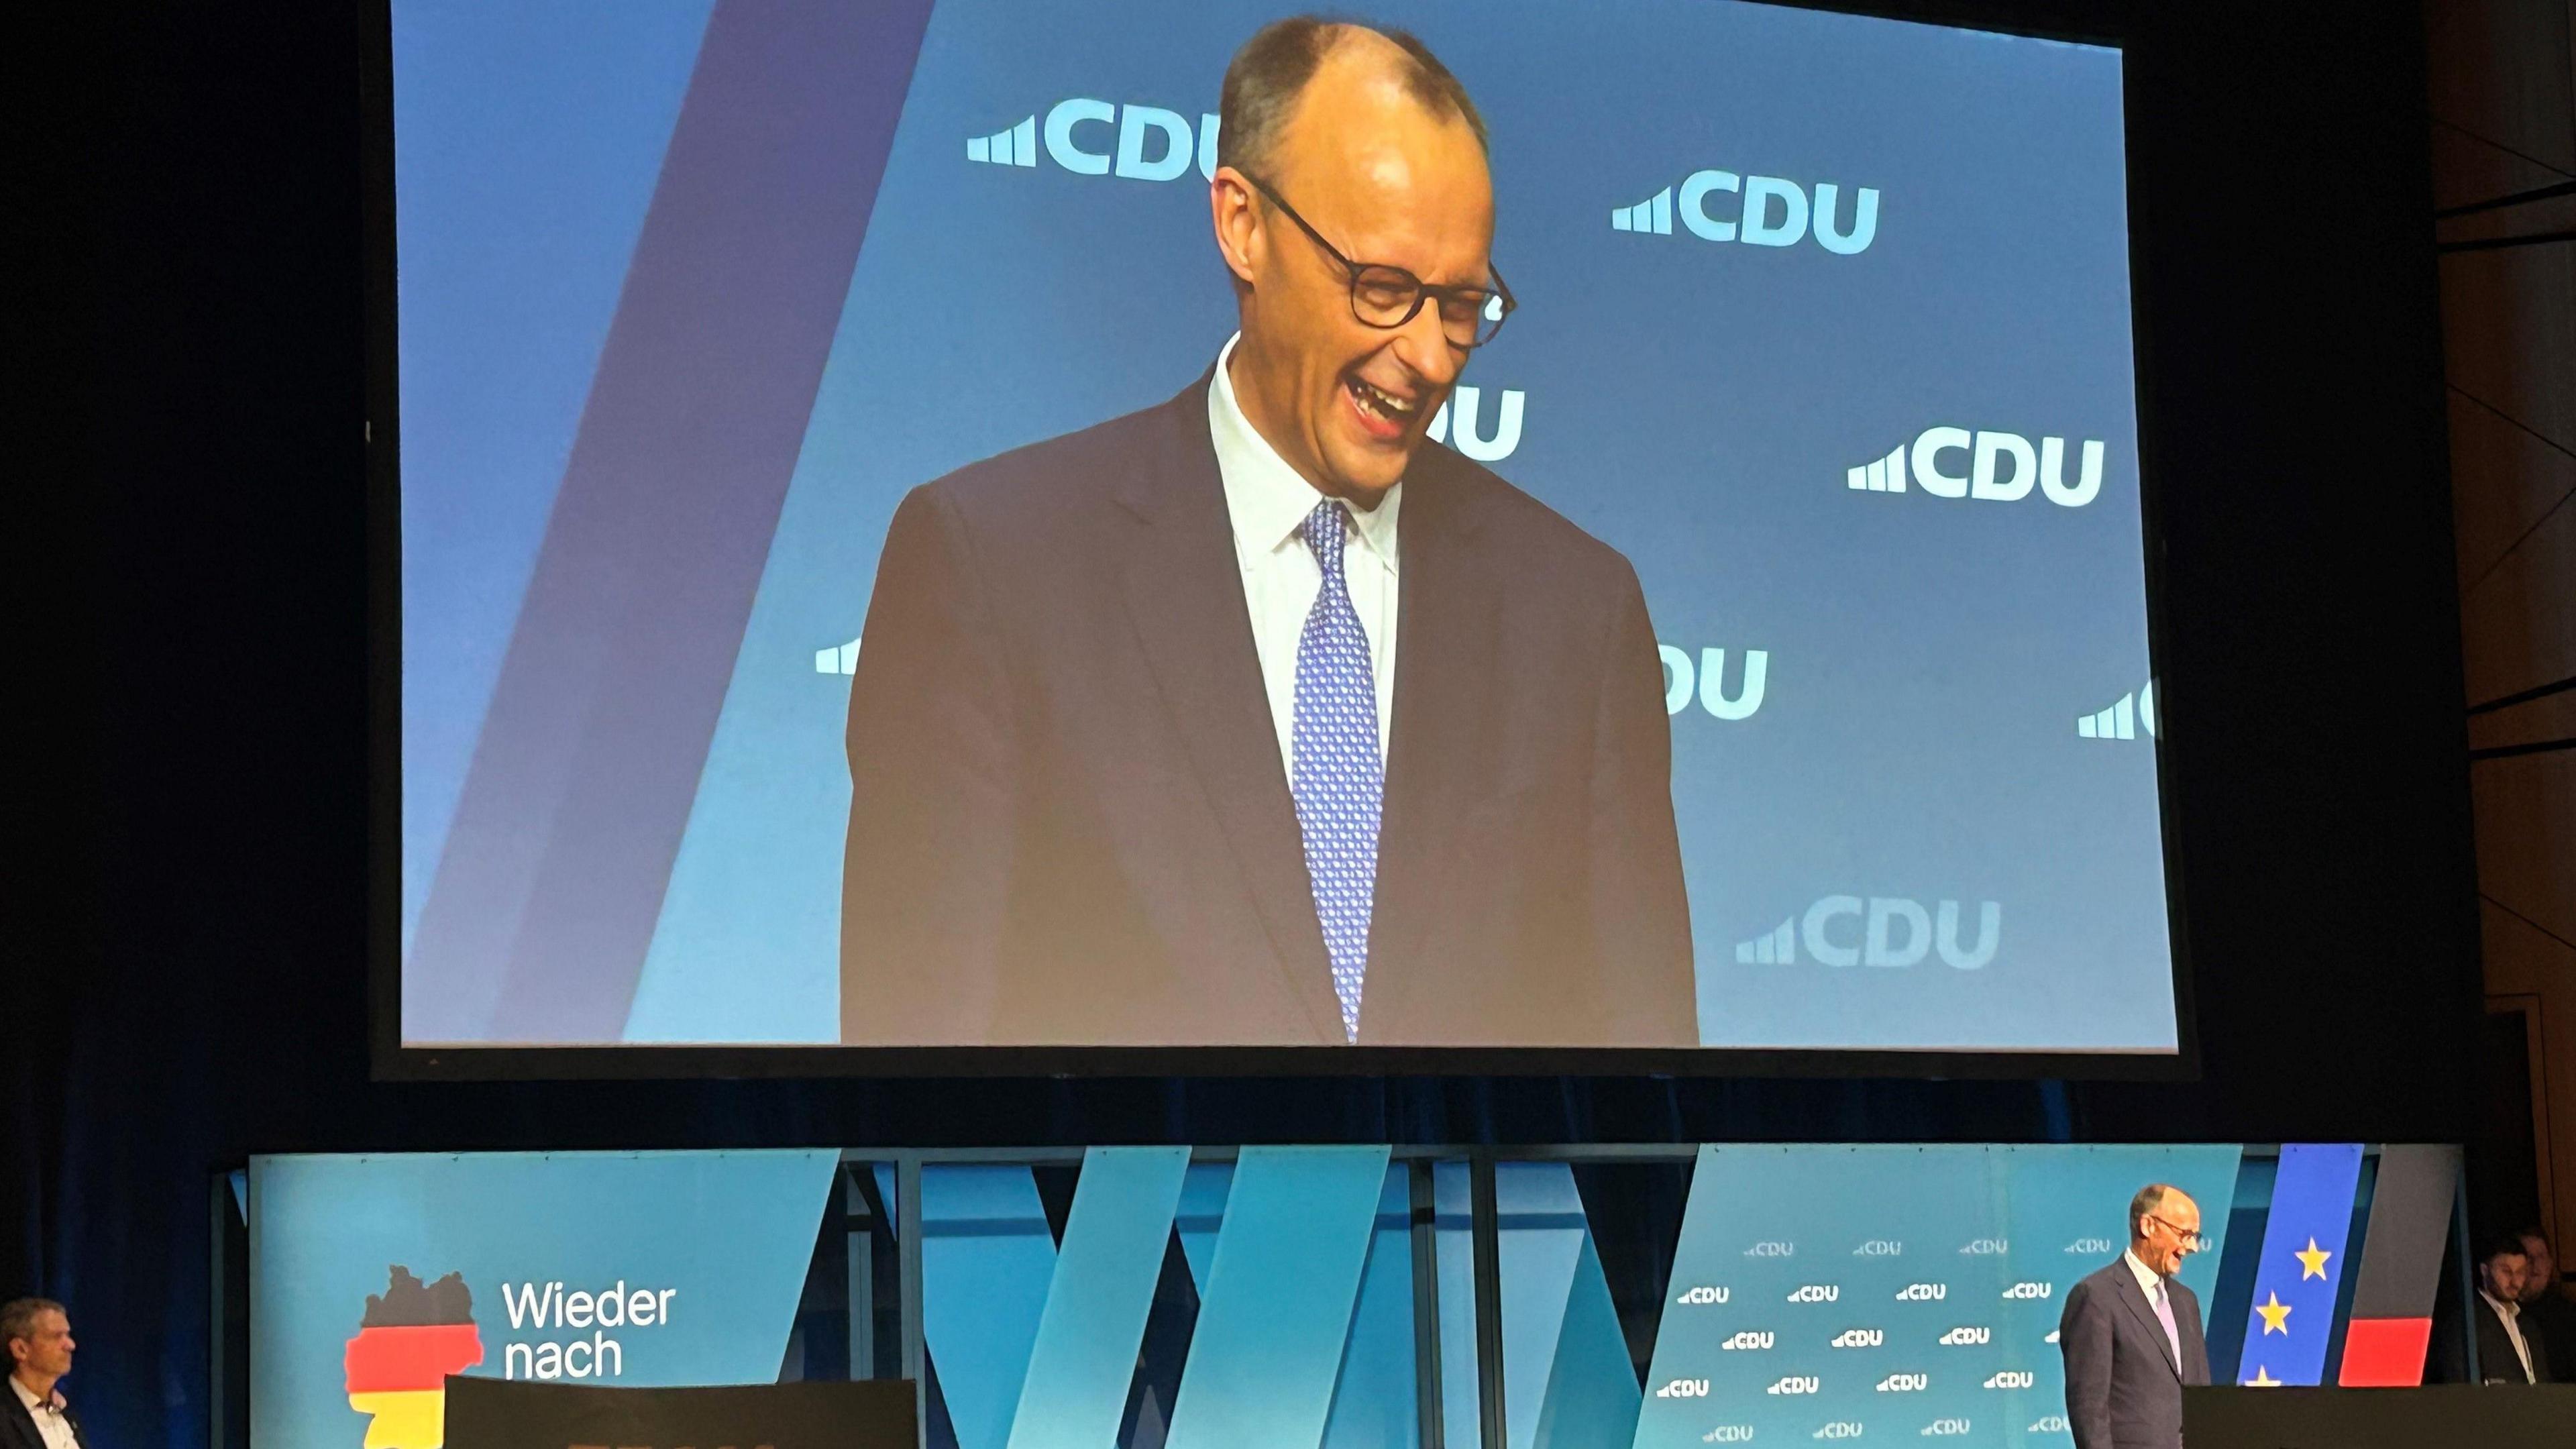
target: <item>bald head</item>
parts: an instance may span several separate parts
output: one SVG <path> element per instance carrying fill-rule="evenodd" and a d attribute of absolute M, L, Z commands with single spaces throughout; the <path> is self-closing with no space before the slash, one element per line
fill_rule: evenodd
<path fill-rule="evenodd" d="M 1238 50 L 1228 67 L 1221 90 L 1218 162 L 1268 176 L 1278 158 L 1276 152 L 1308 87 L 1328 60 L 1390 89 L 1392 95 L 1439 119 L 1453 119 L 1465 125 L 1481 153 L 1486 144 L 1485 124 L 1460 82 L 1421 40 L 1407 32 L 1302 16 L 1276 21 L 1262 28 Z"/>

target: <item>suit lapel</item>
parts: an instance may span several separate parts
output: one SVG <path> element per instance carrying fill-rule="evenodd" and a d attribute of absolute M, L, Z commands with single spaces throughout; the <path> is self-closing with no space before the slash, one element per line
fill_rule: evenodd
<path fill-rule="evenodd" d="M 1475 706 L 1496 667 L 1495 603 L 1479 592 L 1482 576 L 1474 566 L 1473 500 L 1459 490 L 1437 445 L 1424 445 L 1406 479 L 1398 528 L 1399 564 L 1397 658 L 1370 951 L 1370 972 L 1411 960 L 1436 905 L 1445 895 L 1443 862 L 1456 855 L 1440 828 L 1466 814 L 1479 783 L 1494 763 L 1478 745 L 1492 727 Z"/>
<path fill-rule="evenodd" d="M 2162 1359 L 2180 1380 L 2182 1375 L 2173 1344 L 2168 1340 L 2162 1324 L 2156 1317 L 2144 1289 L 2124 1262 L 2113 1265 L 2120 1270 L 2117 1276 L 2118 1296 L 2155 1345 Z M 2179 1318 L 2177 1324 L 2177 1338 L 2179 1334 Z"/>
<path fill-rule="evenodd" d="M 1288 989 L 1301 1003 L 1321 1043 L 1342 1040 L 1341 1021 L 1252 633 L 1221 483 L 1206 420 L 1207 378 L 1165 406 L 1164 443 L 1121 488 L 1121 502 L 1142 521 L 1122 563 L 1127 607 L 1163 700 L 1213 810 L 1221 822 Z"/>

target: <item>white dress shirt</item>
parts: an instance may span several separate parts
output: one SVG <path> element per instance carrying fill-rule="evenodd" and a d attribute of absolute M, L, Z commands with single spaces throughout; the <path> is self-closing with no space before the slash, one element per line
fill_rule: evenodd
<path fill-rule="evenodd" d="M 2136 1256 L 2133 1250 L 2123 1250 L 2123 1260 L 2137 1280 L 2151 1308 L 2167 1300 L 2169 1290 L 2165 1279 Z M 2174 1328 L 2166 1331 L 2176 1365 L 2181 1365 L 2178 1317 Z"/>
<path fill-rule="evenodd" d="M 48 1449 L 76 1449 L 77 1441 L 69 1419 L 61 1413 L 40 1407 L 40 1399 L 12 1372 L 8 1377 L 9 1384 L 35 1424 Z"/>
<path fill-rule="evenodd" d="M 2523 1382 L 2527 1384 L 2535 1383 L 2528 1344 L 2519 1325 L 2519 1302 L 2503 1302 L 2494 1297 L 2482 1287 L 2478 1290 L 2480 1296 L 2496 1314 L 2516 1352 Z M 2481 1373 L 2494 1375 L 2495 1366 L 2481 1365 Z"/>
<path fill-rule="evenodd" d="M 1251 625 L 1285 773 L 1294 779 L 1293 734 L 1297 655 L 1302 631 L 1321 587 L 1321 568 L 1297 530 L 1325 496 L 1284 460 L 1242 413 L 1230 380 L 1229 365 L 1239 334 L 1222 349 L 1209 392 L 1209 421 Z M 1356 526 L 1344 554 L 1344 579 L 1371 652 L 1381 764 L 1390 737 L 1399 592 L 1398 520 L 1402 482 L 1390 487 L 1374 510 L 1349 509 Z"/>

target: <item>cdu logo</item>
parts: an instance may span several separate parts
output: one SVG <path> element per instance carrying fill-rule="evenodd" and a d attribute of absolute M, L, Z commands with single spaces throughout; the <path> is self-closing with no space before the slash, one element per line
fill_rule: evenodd
<path fill-rule="evenodd" d="M 1897 1301 L 1918 1302 L 1940 1301 L 1946 1299 L 1946 1283 L 1919 1282 L 1907 1285 L 1894 1295 Z"/>
<path fill-rule="evenodd" d="M 1804 1376 L 1782 1376 L 1766 1388 L 1766 1394 L 1783 1396 L 1810 1395 L 1820 1392 L 1820 1378 L 1812 1375 Z"/>
<path fill-rule="evenodd" d="M 1483 433 L 1480 427 L 1481 388 L 1464 384 L 1453 387 L 1450 398 L 1435 412 L 1426 432 L 1432 443 L 1447 443 L 1463 456 L 1478 462 L 1493 463 L 1509 457 L 1516 449 L 1521 436 L 1525 407 L 1525 392 L 1508 388 L 1500 392 L 1491 433 Z M 1499 316 L 1499 302 L 1491 310 Z M 1450 437 L 1455 413 L 1454 437 Z"/>
<path fill-rule="evenodd" d="M 1970 1433 L 1970 1420 L 1963 1417 L 1944 1417 L 1933 1421 L 1920 1431 L 1920 1437 L 1945 1437 L 1964 1436 Z"/>
<path fill-rule="evenodd" d="M 1991 1328 L 1984 1326 L 1959 1326 L 1944 1332 L 1937 1341 L 1941 1346 L 1980 1346 L 1988 1344 L 1991 1338 Z"/>
<path fill-rule="evenodd" d="M 1871 1328 L 1851 1328 L 1836 1335 L 1829 1343 L 1829 1348 L 1842 1349 L 1875 1348 L 1884 1345 L 1884 1330 Z"/>
<path fill-rule="evenodd" d="M 815 653 L 815 671 L 820 674 L 847 676 L 854 675 L 861 641 L 858 636 L 844 644 L 823 648 Z"/>
<path fill-rule="evenodd" d="M 1829 1421 L 1815 1431 L 1811 1437 L 1820 1440 L 1842 1440 L 1855 1439 L 1863 1435 L 1864 1429 L 1862 1421 Z"/>
<path fill-rule="evenodd" d="M 2052 503 L 2075 509 L 2091 503 L 2101 489 L 2105 444 L 2098 440 L 2082 440 L 2080 473 L 2074 485 L 2065 482 L 2066 438 L 2044 436 L 2036 447 L 2022 435 L 1998 431 L 1977 431 L 1951 426 L 1933 426 L 1881 458 L 1846 469 L 1847 490 L 1894 494 L 1908 491 L 1909 462 L 1913 486 L 1938 498 L 2012 502 L 2026 498 L 2036 486 Z M 1951 472 L 1943 466 L 1944 454 L 1967 453 L 1967 471 Z"/>
<path fill-rule="evenodd" d="M 1675 1379 L 1655 1390 L 1655 1397 L 1667 1399 L 1706 1397 L 1710 1391 L 1710 1379 Z"/>
<path fill-rule="evenodd" d="M 1970 1240 L 1957 1251 L 1961 1256 L 1992 1256 L 2005 1254 L 2009 1251 L 2007 1239 L 1987 1237 Z"/>
<path fill-rule="evenodd" d="M 1773 1348 L 1775 1343 L 1775 1332 L 1767 1330 L 1741 1330 L 1720 1343 L 1721 1351 L 1764 1351 Z"/>
<path fill-rule="evenodd" d="M 2117 1246 L 2111 1238 L 2103 1236 L 2083 1236 L 2071 1241 L 2062 1251 L 2069 1255 L 2096 1255 L 2110 1252 Z"/>
<path fill-rule="evenodd" d="M 1696 665 L 1687 650 L 1660 643 L 1657 648 L 1663 665 L 1667 715 L 1681 714 L 1696 694 L 1704 710 L 1714 718 L 1733 722 L 1750 718 L 1762 705 L 1767 679 L 1767 650 L 1742 650 L 1737 682 L 1731 692 L 1725 684 L 1728 649 L 1709 647 L 1700 650 Z"/>
<path fill-rule="evenodd" d="M 1927 1373 L 1895 1373 L 1885 1377 L 1876 1386 L 1875 1391 L 1883 1393 L 1900 1393 L 1928 1391 L 1929 1381 Z"/>
<path fill-rule="evenodd" d="M 1828 1303 L 1838 1301 L 1839 1285 L 1823 1284 L 1806 1284 L 1794 1289 L 1786 1295 L 1785 1301 L 1792 1303 Z"/>
<path fill-rule="evenodd" d="M 2133 694 L 2125 694 L 2111 704 L 2098 711 L 2076 717 L 2076 733 L 2081 738 L 2129 740 L 2143 736 L 2153 739 L 2157 729 L 2154 702 L 2154 682 L 2150 680 Z"/>
<path fill-rule="evenodd" d="M 1728 1444 L 1747 1443 L 1754 1441 L 1755 1427 L 1749 1424 L 1729 1424 L 1717 1426 L 1701 1437 L 1701 1442 L 1715 1444 L 1723 1443 Z"/>
<path fill-rule="evenodd" d="M 2061 1414 L 2050 1414 L 2042 1417 L 2031 1424 L 2025 1432 L 2033 1434 L 2063 1434 L 2071 1432 L 2068 1418 Z"/>
<path fill-rule="evenodd" d="M 2000 1370 L 1985 1380 L 1983 1387 L 1987 1389 L 2005 1389 L 2009 1390 L 2026 1389 L 2035 1386 L 2036 1377 L 2034 1372 L 2025 1370 Z"/>
<path fill-rule="evenodd" d="M 1904 1248 L 1900 1240 L 1869 1240 L 1856 1247 L 1853 1251 L 1853 1256 L 1876 1257 L 1900 1257 Z"/>
<path fill-rule="evenodd" d="M 1202 177 L 1213 177 L 1219 121 L 1215 114 L 1202 114 L 1194 125 L 1188 116 L 1158 107 L 1130 104 L 1122 106 L 1091 98 L 1070 98 L 1058 103 L 1041 119 L 1033 114 L 998 132 L 969 138 L 965 149 L 969 162 L 1035 169 L 1041 137 L 1046 155 L 1062 170 L 1081 175 L 1108 175 L 1157 182 L 1176 180 L 1191 169 L 1194 157 Z"/>
<path fill-rule="evenodd" d="M 2013 1284 L 2000 1295 L 2007 1300 L 2046 1300 L 2052 1295 L 2053 1287 L 2048 1282 L 2024 1281 Z"/>
<path fill-rule="evenodd" d="M 1765 934 L 1737 943 L 1734 956 L 1738 964 L 1795 964 L 1799 943 L 1818 964 L 1829 966 L 1911 967 L 1936 951 L 1944 963 L 1958 970 L 1977 970 L 1992 962 L 2000 942 L 2000 902 L 1980 902 L 1973 946 L 1961 942 L 1962 902 L 1942 899 L 1933 912 L 1912 899 L 1830 895 L 1816 900 L 1800 917 L 1789 918 Z M 1850 931 L 1835 924 L 1848 917 L 1862 920 L 1858 942 L 1852 942 Z"/>
<path fill-rule="evenodd" d="M 1787 1258 L 1794 1255 L 1795 1247 L 1793 1242 L 1785 1240 L 1765 1240 L 1753 1244 L 1744 1251 L 1743 1256 L 1755 1258 Z"/>
<path fill-rule="evenodd" d="M 1857 189 L 1848 218 L 1841 215 L 1843 189 L 1834 182 L 1818 183 L 1811 191 L 1793 180 L 1759 175 L 1747 177 L 1720 169 L 1703 169 L 1644 200 L 1611 210 L 1611 227 L 1616 232 L 1671 237 L 1677 216 L 1685 232 L 1706 241 L 1778 248 L 1792 247 L 1812 233 L 1817 245 L 1834 255 L 1855 256 L 1872 245 L 1878 220 L 1879 191 L 1867 187 Z"/>
<path fill-rule="evenodd" d="M 1731 1295 L 1729 1288 L 1712 1285 L 1697 1285 L 1686 1290 L 1674 1300 L 1677 1304 L 1693 1306 L 1723 1304 L 1729 1301 Z"/>

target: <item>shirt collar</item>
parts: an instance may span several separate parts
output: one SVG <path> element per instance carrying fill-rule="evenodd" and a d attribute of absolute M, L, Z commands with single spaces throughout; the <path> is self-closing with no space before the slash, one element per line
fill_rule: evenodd
<path fill-rule="evenodd" d="M 6 1375 L 8 1382 L 15 1392 L 20 1402 L 31 1411 L 50 1402 L 50 1397 L 40 1398 L 13 1372 Z"/>
<path fill-rule="evenodd" d="M 2123 1260 L 2137 1280 L 2141 1288 L 2152 1300 L 2157 1291 L 2157 1286 L 2163 1278 L 2136 1256 L 2133 1250 L 2123 1250 Z"/>
<path fill-rule="evenodd" d="M 2518 1318 L 2520 1305 L 2518 1300 L 2509 1302 L 2497 1298 L 2481 1286 L 2478 1290 L 2479 1296 L 2495 1309 L 2501 1319 L 2509 1322 Z"/>
<path fill-rule="evenodd" d="M 1241 412 L 1229 375 L 1230 358 L 1240 333 L 1229 338 L 1216 362 L 1209 403 L 1210 430 L 1238 550 L 1244 562 L 1273 552 L 1292 539 L 1324 495 L 1287 463 Z M 1385 565 L 1392 566 L 1397 558 L 1397 522 L 1404 485 L 1398 481 L 1373 510 L 1350 509 L 1358 540 Z"/>

